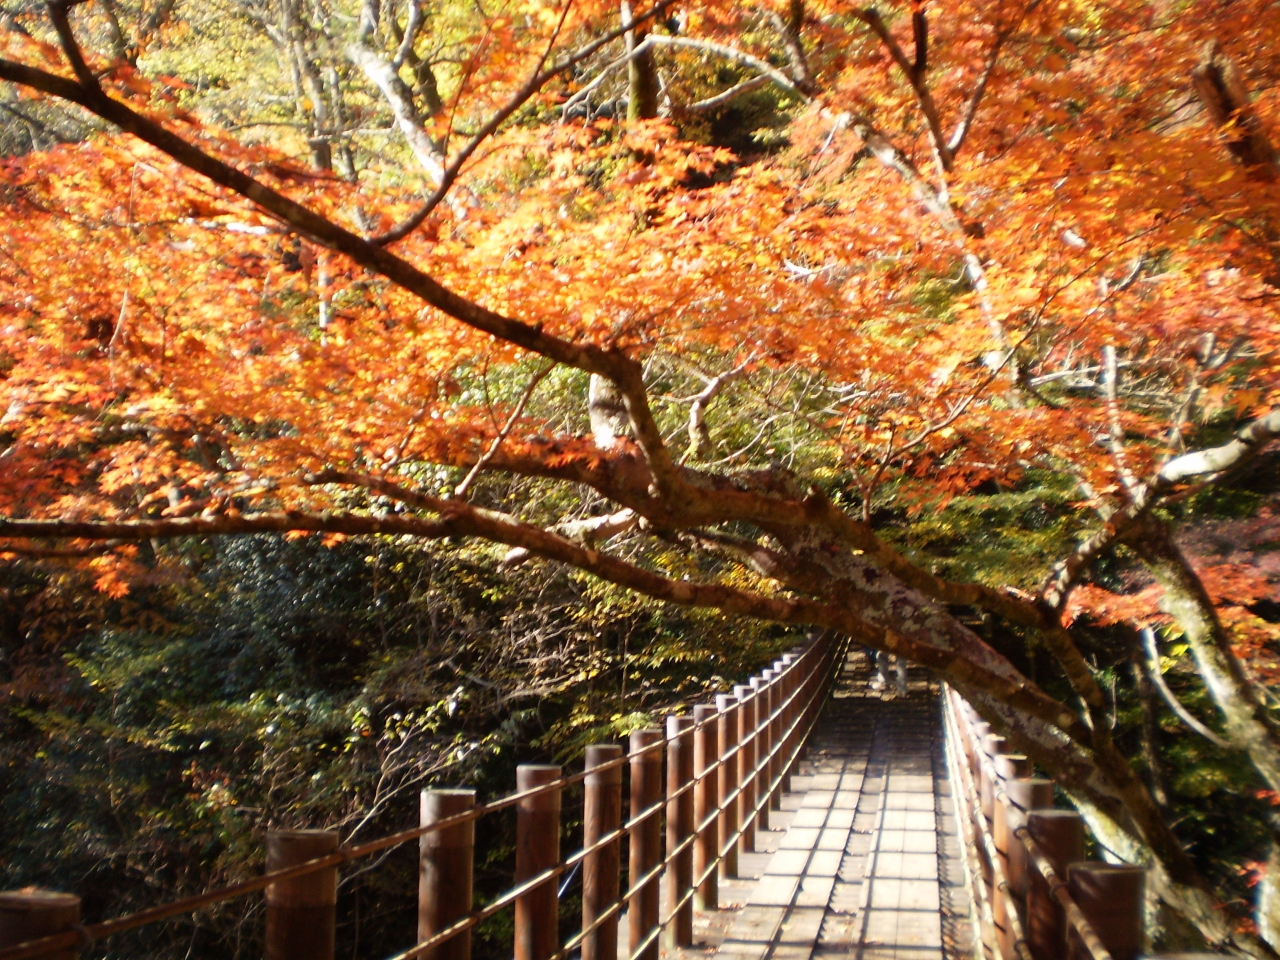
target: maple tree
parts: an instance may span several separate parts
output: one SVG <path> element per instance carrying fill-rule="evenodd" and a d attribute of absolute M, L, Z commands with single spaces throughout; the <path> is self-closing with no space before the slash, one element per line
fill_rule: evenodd
<path fill-rule="evenodd" d="M 1066 788 L 1114 856 L 1152 864 L 1155 895 L 1214 944 L 1265 957 L 1280 940 L 1280 843 L 1258 869 L 1256 931 L 1224 910 L 1141 775 L 1113 738 L 1108 696 L 1080 641 L 1085 622 L 1158 629 L 1185 642 L 1222 723 L 1221 741 L 1243 754 L 1265 787 L 1280 794 L 1280 735 L 1269 705 L 1276 629 L 1249 610 L 1275 588 L 1236 557 L 1212 565 L 1182 546 L 1171 510 L 1248 464 L 1278 433 L 1280 163 L 1270 137 L 1277 115 L 1274 7 L 1260 0 L 1195 6 L 992 0 L 879 11 L 820 1 L 784 5 L 528 3 L 465 18 L 419 4 L 359 6 L 344 40 L 332 25 L 271 37 L 292 59 L 307 163 L 291 159 L 287 143 L 248 143 L 202 121 L 180 76 L 144 76 L 146 57 L 127 43 L 86 54 L 76 32 L 96 29 L 96 7 L 58 1 L 45 12 L 7 15 L 0 76 L 30 97 L 74 104 L 120 131 L 4 161 L 0 289 L 3 324 L 3 535 L 10 555 L 79 558 L 111 593 L 165 566 L 164 539 L 242 534 L 475 538 L 500 545 L 509 568 L 535 557 L 560 562 L 661 601 L 840 632 L 933 669 Z M 880 534 L 876 516 L 891 507 L 929 516 L 986 487 L 1015 488 L 1051 476 L 1075 492 L 1040 548 L 1056 562 L 986 578 Z M 359 169 L 360 140 L 342 125 L 353 99 L 306 44 L 343 51 L 367 109 L 385 110 L 404 149 Z M 786 123 L 760 132 L 756 156 L 691 138 L 705 119 L 747 103 Z M 975 607 L 1054 659 L 1053 677 L 1036 682 L 956 614 Z M 1102 575 L 1118 548 L 1138 557 L 1155 586 L 1122 593 Z M 626 101 L 626 123 L 598 111 L 611 90 Z"/>

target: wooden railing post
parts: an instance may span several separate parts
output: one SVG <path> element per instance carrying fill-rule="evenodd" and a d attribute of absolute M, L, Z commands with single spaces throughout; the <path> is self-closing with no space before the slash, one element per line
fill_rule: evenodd
<path fill-rule="evenodd" d="M 77 895 L 39 889 L 0 892 L 0 948 L 12 947 L 27 941 L 65 932 L 80 922 L 81 898 Z M 71 960 L 79 954 L 79 948 L 72 947 L 42 955 L 42 960 Z"/>
<path fill-rule="evenodd" d="M 789 710 L 788 700 L 789 672 L 780 658 L 773 665 L 775 697 L 774 701 L 775 709 L 779 714 L 777 721 L 776 738 L 779 748 L 776 758 L 777 768 L 774 775 L 778 782 L 776 793 L 780 808 L 781 799 L 783 794 L 790 791 L 789 762 Z"/>
<path fill-rule="evenodd" d="M 738 700 L 738 739 L 739 747 L 737 779 L 741 786 L 738 804 L 742 852 L 754 852 L 756 821 L 754 808 L 756 800 L 756 780 L 754 770 L 756 763 L 756 718 L 757 700 L 750 685 L 739 685 L 734 687 L 734 693 Z"/>
<path fill-rule="evenodd" d="M 989 733 L 977 743 L 977 761 L 978 775 L 976 781 L 978 788 L 980 809 L 976 813 L 976 817 L 985 822 L 979 824 L 984 831 L 991 832 L 994 818 L 994 756 L 1005 751 L 1005 738 Z M 985 845 L 979 845 L 978 852 L 986 898 L 994 913 L 997 896 L 994 880 L 993 865 L 990 861 Z M 996 929 L 988 929 L 984 923 L 981 930 L 983 942 L 989 952 L 1000 931 Z"/>
<path fill-rule="evenodd" d="M 676 849 L 694 834 L 694 798 L 692 789 L 684 789 L 694 782 L 692 718 L 685 716 L 669 716 L 667 720 L 666 833 L 666 852 L 669 862 L 666 873 L 667 904 L 666 912 L 671 918 L 666 930 L 668 951 L 693 945 L 693 899 L 681 901 L 692 887 L 693 867 L 693 851 L 691 845 L 678 853 Z"/>
<path fill-rule="evenodd" d="M 767 770 L 769 798 L 768 810 L 781 810 L 781 789 L 778 784 L 782 759 L 779 745 L 782 722 L 777 714 L 781 699 L 780 693 L 781 685 L 776 669 L 763 670 L 761 676 L 766 685 L 768 714 L 770 718 L 767 727 L 767 741 L 772 754 Z"/>
<path fill-rule="evenodd" d="M 270 884 L 265 889 L 266 915 L 265 960 L 332 960 L 334 952 L 336 916 L 337 865 L 298 877 Z M 339 845 L 338 832 L 326 830 L 274 830 L 267 833 L 266 872 L 273 872 L 336 852 Z"/>
<path fill-rule="evenodd" d="M 980 762 L 982 773 L 979 779 L 980 791 L 979 797 L 983 815 L 990 825 L 994 820 L 995 764 L 996 757 L 1008 752 L 1007 739 L 998 735 L 990 734 L 983 739 L 982 747 L 986 757 L 986 763 Z"/>
<path fill-rule="evenodd" d="M 1065 952 L 1065 915 L 1040 871 L 1031 866 L 1027 872 L 1026 917 L 1025 930 L 1028 947 L 1035 960 L 1061 960 Z M 1052 865 L 1059 878 L 1065 882 L 1068 864 L 1083 860 L 1084 834 L 1083 818 L 1076 811 L 1056 810 L 1030 811 L 1027 815 L 1027 827 L 1029 834 Z"/>
<path fill-rule="evenodd" d="M 981 759 L 985 754 L 982 745 L 991 731 L 990 723 L 979 720 L 968 725 L 969 735 L 964 745 L 970 765 L 973 782 L 978 784 L 981 773 L 980 767 Z M 974 815 L 977 815 L 978 811 L 974 811 Z"/>
<path fill-rule="evenodd" d="M 1027 814 L 1034 810 L 1046 810 L 1052 807 L 1054 786 L 1051 780 L 1038 778 L 1016 777 L 1005 781 L 1004 786 L 1008 802 L 997 807 L 995 829 L 997 836 L 1003 835 L 1006 839 L 1005 875 L 1009 885 L 1009 894 L 1014 903 L 1025 911 L 1026 893 L 1031 871 L 1037 870 L 1027 853 L 1024 845 L 1015 832 L 1026 823 Z"/>
<path fill-rule="evenodd" d="M 606 769 L 588 773 L 584 779 L 584 849 L 592 846 L 621 827 L 622 766 L 615 765 Z M 617 901 L 620 891 L 620 840 L 616 839 L 584 857 L 582 869 L 583 885 L 582 923 L 585 931 Z M 618 917 L 616 913 L 585 934 L 582 944 L 582 960 L 617 960 L 618 944 Z M 585 769 L 590 771 L 621 758 L 623 753 L 622 746 L 615 744 L 588 745 L 585 752 Z"/>
<path fill-rule="evenodd" d="M 755 802 L 761 804 L 755 825 L 755 831 L 769 831 L 768 811 L 770 807 L 769 803 L 760 801 L 768 796 L 769 774 L 769 764 L 764 760 L 768 755 L 770 747 L 768 717 L 769 713 L 768 682 L 761 676 L 751 678 L 750 683 L 755 703 L 755 765 L 759 767 L 754 788 Z"/>
<path fill-rule="evenodd" d="M 721 761 L 718 773 L 718 804 L 721 808 L 719 817 L 718 846 L 720 852 L 719 877 L 723 880 L 736 877 L 738 873 L 738 846 L 736 836 L 738 828 L 738 800 L 729 800 L 737 786 L 738 757 L 735 752 L 738 740 L 737 698 L 731 695 L 721 694 L 716 696 L 719 757 Z"/>
<path fill-rule="evenodd" d="M 824 636 L 815 642 L 806 656 L 805 693 L 805 702 L 804 715 L 806 725 L 814 721 L 823 704 L 820 699 L 823 689 L 823 683 L 830 656 L 830 641 Z"/>
<path fill-rule="evenodd" d="M 559 862 L 561 790 L 557 787 L 519 801 L 517 809 L 516 862 L 515 883 L 520 884 L 555 866 Z M 515 910 L 514 960 L 545 960 L 556 951 L 558 939 L 558 888 L 554 877 L 516 898 Z M 560 765 L 529 765 L 517 766 L 517 792 L 522 793 L 559 780 L 561 776 Z"/>
<path fill-rule="evenodd" d="M 792 787 L 791 780 L 793 764 L 791 755 L 794 748 L 795 733 L 791 728 L 795 718 L 796 702 L 791 696 L 795 688 L 795 671 L 792 666 L 795 658 L 793 654 L 785 654 L 781 659 L 775 662 L 775 669 L 778 673 L 780 696 L 781 701 L 784 705 L 781 720 L 781 737 L 783 745 L 779 755 L 781 777 L 780 794 L 791 792 Z"/>
<path fill-rule="evenodd" d="M 793 718 L 796 728 L 793 737 L 794 758 L 791 767 L 791 772 L 794 776 L 801 759 L 805 756 L 806 742 L 803 736 L 804 722 L 810 703 L 806 693 L 809 676 L 809 668 L 812 658 L 807 649 L 803 649 L 796 653 L 792 654 L 791 671 L 793 675 L 792 688 L 796 695 L 793 708 Z"/>
<path fill-rule="evenodd" d="M 1092 862 L 1078 862 L 1068 866 L 1066 879 L 1069 893 L 1114 960 L 1137 960 L 1143 949 L 1143 920 L 1144 890 L 1146 870 L 1141 866 Z M 1067 925 L 1067 960 L 1091 960 L 1092 955 L 1074 928 Z"/>
<path fill-rule="evenodd" d="M 997 757 L 995 765 L 999 788 L 1004 790 L 1005 796 L 995 796 L 992 836 L 1001 874 L 1008 882 L 1011 857 L 1017 848 L 1021 848 L 1021 841 L 1012 835 L 1010 827 L 1011 817 L 1015 827 L 1019 822 L 1020 808 L 1013 806 L 1008 794 L 1009 788 L 1014 779 L 1025 776 L 1031 769 L 1030 760 L 1024 755 L 1005 754 Z M 1002 956 L 1009 958 L 1015 957 L 1012 927 L 1009 921 L 1009 912 L 1015 908 L 1010 903 L 1013 894 L 1008 890 L 997 887 L 993 890 L 992 911 Z M 1050 803 L 1053 795 L 1050 789 Z"/>
<path fill-rule="evenodd" d="M 419 842 L 418 941 L 425 941 L 468 915 L 472 910 L 475 820 L 423 834 Z M 475 791 L 471 789 L 422 790 L 420 797 L 420 824 L 424 827 L 465 812 L 475 805 Z M 422 955 L 425 960 L 471 960 L 471 930 L 464 930 Z"/>
<path fill-rule="evenodd" d="M 696 909 L 705 912 L 718 908 L 718 891 L 716 870 L 711 867 L 716 861 L 716 848 L 718 836 L 718 818 L 712 815 L 716 808 L 718 793 L 716 774 L 707 772 L 716 759 L 718 750 L 717 711 L 714 705 L 701 704 L 694 707 L 694 719 L 697 726 L 694 739 L 695 813 L 697 839 L 694 845 L 693 871 L 695 878 L 703 877 L 698 885 L 695 900 Z"/>
<path fill-rule="evenodd" d="M 809 710 L 813 708 L 813 699 L 810 693 L 810 681 L 813 681 L 813 672 L 814 652 L 812 643 L 800 655 L 795 664 L 796 678 L 796 762 L 808 755 L 808 743 L 804 735 L 805 725 L 809 720 Z"/>
<path fill-rule="evenodd" d="M 641 950 L 642 945 L 659 926 L 659 878 L 657 874 L 636 889 L 642 878 L 659 865 L 662 859 L 662 824 L 660 806 L 636 822 L 643 812 L 659 805 L 663 797 L 663 751 L 656 748 L 665 741 L 661 729 L 633 730 L 630 739 L 630 817 L 633 823 L 629 833 L 629 884 L 633 891 L 628 903 L 629 955 L 634 960 L 658 960 L 660 945 L 656 936 Z"/>

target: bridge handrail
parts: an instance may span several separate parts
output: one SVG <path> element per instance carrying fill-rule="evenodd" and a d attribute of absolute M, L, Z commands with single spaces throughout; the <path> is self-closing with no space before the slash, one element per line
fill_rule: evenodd
<path fill-rule="evenodd" d="M 618 842 L 638 826 L 663 812 L 669 803 L 719 775 L 720 770 L 795 709 L 794 717 L 750 771 L 738 771 L 737 783 L 679 845 L 617 897 L 600 916 L 546 960 L 562 960 L 592 932 L 620 913 L 631 897 L 650 884 L 741 798 L 746 786 L 756 783 L 776 759 L 782 761 L 750 811 L 744 810 L 738 827 L 681 897 L 672 913 L 658 924 L 633 953 L 631 960 L 637 960 L 728 855 L 786 778 L 818 716 L 817 708 L 841 663 L 848 641 L 823 639 L 792 651 L 791 662 L 775 673 L 769 683 L 800 678 L 769 714 L 758 714 L 748 739 L 721 752 L 690 781 L 632 816 L 620 826 L 557 863 L 505 891 L 497 899 L 388 960 L 412 960 L 513 904 L 517 899 L 575 867 L 590 855 Z M 486 802 L 474 804 L 463 812 L 359 844 L 340 846 L 335 852 L 218 888 L 93 924 L 74 924 L 64 931 L 0 948 L 0 960 L 27 960 L 70 948 L 84 948 L 94 941 L 261 891 L 271 885 L 326 870 L 495 813 L 619 767 L 649 753 L 665 753 L 669 742 L 665 738 L 604 763 Z M 704 728 L 722 721 L 717 713 L 695 722 L 681 735 L 691 737 Z"/>
<path fill-rule="evenodd" d="M 944 685 L 943 705 L 948 765 L 953 778 L 953 791 L 958 777 L 962 790 L 957 791 L 958 812 L 969 855 L 964 862 L 982 922 L 993 936 L 978 938 L 974 955 L 982 957 L 984 947 L 990 947 L 996 960 L 1009 960 L 995 933 L 998 929 L 984 874 L 990 876 L 989 885 L 1005 898 L 1006 917 L 1012 934 L 1008 939 L 1019 960 L 1034 960 L 1021 914 L 1022 907 L 1012 895 L 999 850 L 986 816 L 969 762 L 961 751 L 962 736 L 973 745 L 973 756 L 984 776 L 988 778 L 994 801 L 1005 805 L 1006 810 L 1019 810 L 1005 788 L 1005 779 L 983 747 L 967 716 L 956 705 L 964 699 L 954 690 Z M 1069 888 L 1035 839 L 1024 820 L 1008 831 L 1024 847 L 1031 862 L 1044 879 L 1065 918 L 1093 960 L 1115 960 L 1098 931 L 1072 896 Z"/>
<path fill-rule="evenodd" d="M 680 854 L 693 845 L 700 832 L 716 822 L 719 816 L 741 796 L 745 785 L 767 769 L 771 760 L 779 754 L 788 737 L 799 729 L 804 718 L 802 714 L 787 729 L 770 751 L 751 769 L 750 776 L 739 774 L 740 783 L 700 822 L 694 825 L 693 832 L 678 846 L 668 851 L 662 860 L 627 889 L 594 921 L 576 934 L 545 960 L 564 960 L 580 945 L 587 935 L 621 912 L 632 896 L 656 879 Z M 749 819 L 744 813 L 738 828 L 718 850 L 717 854 L 700 875 L 695 876 L 673 911 L 656 926 L 632 953 L 627 960 L 636 960 L 675 917 L 680 906 L 692 899 L 696 889 L 715 872 L 726 855 L 741 839 Z M 455 925 L 386 960 L 411 960 L 475 924 L 466 922 L 482 911 L 477 911 Z M 696 787 L 697 779 L 676 791 L 665 795 L 662 800 L 633 817 L 619 833 L 623 833 L 631 826 L 638 824 L 666 807 L 669 801 Z M 749 814 L 753 819 L 768 804 L 772 793 L 780 784 L 784 774 L 780 773 L 770 781 L 770 788 L 757 801 Z M 817 719 L 817 711 L 810 711 L 801 737 L 787 761 L 796 758 Z M 703 779 L 714 772 L 722 763 L 741 750 L 742 744 L 726 753 L 703 771 Z M 576 860 L 616 839 L 602 837 L 597 843 L 572 856 Z M 798 690 L 765 720 L 757 722 L 759 727 L 776 717 L 798 696 Z M 531 887 L 545 881 L 547 876 L 529 880 L 525 886 Z M 814 700 L 820 699 L 826 683 L 819 687 Z M 839 659 L 834 657 L 833 669 L 838 667 Z M 708 723 L 719 718 L 709 718 Z"/>
<path fill-rule="evenodd" d="M 994 929 L 995 921 L 991 906 L 983 891 L 981 859 L 978 853 L 978 840 L 974 833 L 980 836 L 988 861 L 994 865 L 997 886 L 1007 888 L 1007 883 L 996 852 L 994 840 L 987 831 L 976 826 L 975 821 L 985 821 L 985 818 L 972 816 L 972 811 L 980 811 L 980 800 L 968 765 L 958 753 L 954 737 L 957 733 L 955 716 L 949 697 L 943 697 L 946 730 L 945 742 L 948 770 L 952 784 L 953 795 L 964 800 L 965 813 L 957 817 L 964 841 L 966 852 L 964 867 L 982 922 Z M 1019 919 L 1015 945 L 1019 960 L 1032 960 Z"/>

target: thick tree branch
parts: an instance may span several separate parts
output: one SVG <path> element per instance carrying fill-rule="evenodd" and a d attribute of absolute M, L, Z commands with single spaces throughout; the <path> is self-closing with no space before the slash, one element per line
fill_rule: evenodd
<path fill-rule="evenodd" d="M 131 541 L 115 539 L 73 547 L 49 547 L 26 544 L 0 546 L 0 555 L 10 554 L 41 559 L 78 559 L 105 554 Z"/>
<path fill-rule="evenodd" d="M 381 516 L 291 511 L 258 514 L 128 521 L 0 520 L 0 537 L 36 539 L 68 538 L 137 540 L 210 535 L 304 532 L 404 536 L 426 539 L 467 536 L 527 549 L 532 554 L 579 568 L 607 581 L 656 599 L 687 606 L 703 607 L 774 622 L 825 627 L 847 634 L 857 641 L 916 661 L 963 687 L 978 687 L 1012 708 L 1079 736 L 1078 720 L 1067 709 L 1020 678 L 1003 677 L 968 660 L 961 651 L 944 649 L 908 638 L 888 628 L 871 624 L 839 605 L 797 597 L 769 597 L 721 584 L 669 579 L 540 528 L 518 522 L 507 515 L 461 503 L 418 495 L 419 503 L 430 503 L 439 514 L 434 519 L 397 515 Z"/>
<path fill-rule="evenodd" d="M 694 114 L 713 111 L 727 105 L 737 98 L 761 87 L 770 82 L 771 78 L 759 75 L 743 81 L 711 97 L 687 105 L 672 107 L 677 114 Z"/>
<path fill-rule="evenodd" d="M 638 525 L 640 518 L 631 510 L 625 509 L 615 513 L 566 521 L 553 525 L 549 530 L 576 542 L 589 546 L 635 529 Z M 530 551 L 522 547 L 514 547 L 504 557 L 501 564 L 505 567 L 514 567 L 531 558 Z"/>
<path fill-rule="evenodd" d="M 1206 44 L 1200 62 L 1192 72 L 1193 83 L 1197 94 L 1229 152 L 1256 176 L 1273 181 L 1280 172 L 1280 155 L 1271 143 L 1232 61 L 1219 47 L 1215 38 Z"/>

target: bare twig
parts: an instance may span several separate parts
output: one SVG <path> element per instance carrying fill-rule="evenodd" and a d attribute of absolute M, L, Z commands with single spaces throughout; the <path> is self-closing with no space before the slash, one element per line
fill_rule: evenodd
<path fill-rule="evenodd" d="M 536 387 L 556 365 L 552 362 L 546 365 L 534 375 L 508 419 L 486 452 L 477 461 L 453 492 L 453 499 L 464 499 L 471 485 L 479 474 L 492 460 L 522 414 Z"/>
<path fill-rule="evenodd" d="M 1033 0 L 1019 11 L 1014 21 L 1006 26 L 997 30 L 995 41 L 989 53 L 982 73 L 972 94 L 966 103 L 961 117 L 948 143 L 948 147 L 954 156 L 961 148 L 972 126 L 1005 42 L 1018 28 L 1021 23 L 1039 4 L 1040 0 Z"/>
<path fill-rule="evenodd" d="M 705 457 L 713 448 L 709 431 L 706 425 L 706 412 L 708 407 L 728 385 L 743 375 L 755 358 L 754 351 L 748 358 L 736 367 L 711 379 L 703 390 L 695 397 L 690 411 L 688 428 L 689 444 L 686 454 L 686 459 Z"/>
<path fill-rule="evenodd" d="M 412 54 L 416 39 L 425 21 L 424 10 L 425 4 L 415 0 L 408 5 L 408 17 L 402 38 L 392 62 L 398 69 Z"/>
<path fill-rule="evenodd" d="M 804 51 L 796 19 L 803 20 L 802 16 L 788 21 L 775 11 L 770 11 L 767 16 L 779 33 L 781 37 L 791 65 L 792 75 L 797 87 L 809 94 L 814 93 L 817 88 Z"/>
<path fill-rule="evenodd" d="M 961 117 L 947 143 L 947 147 L 954 158 L 963 145 L 972 126 L 998 60 L 1003 45 L 1009 34 L 1009 30 L 998 33 L 977 84 L 965 106 Z"/>
<path fill-rule="evenodd" d="M 489 118 L 446 166 L 435 190 L 420 208 L 398 225 L 389 230 L 370 238 L 370 242 L 383 246 L 393 243 L 407 236 L 425 221 L 438 206 L 460 174 L 462 168 L 480 146 L 508 119 L 542 88 L 552 78 L 587 59 L 604 46 L 634 29 L 638 25 L 658 15 L 677 0 L 657 0 L 654 6 L 549 67 L 543 67 L 551 49 L 549 45 L 540 62 L 539 66 L 505 104 Z M 553 45 L 570 7 L 566 4 L 552 40 Z"/>
<path fill-rule="evenodd" d="M 595 77 L 572 95 L 560 106 L 562 118 L 567 118 L 573 108 L 587 98 L 615 71 L 627 65 L 633 59 L 651 48 L 647 37 L 640 44 L 604 66 Z"/>

